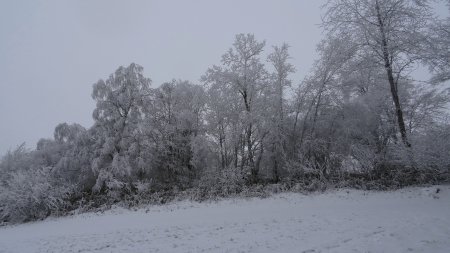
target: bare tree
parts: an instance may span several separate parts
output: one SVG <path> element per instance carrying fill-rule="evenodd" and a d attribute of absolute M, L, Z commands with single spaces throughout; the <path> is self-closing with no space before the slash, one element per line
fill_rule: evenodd
<path fill-rule="evenodd" d="M 254 110 L 259 109 L 255 106 L 267 83 L 267 72 L 264 67 L 259 58 L 264 48 L 265 42 L 258 42 L 252 34 L 237 34 L 233 46 L 234 47 L 229 49 L 227 53 L 222 56 L 222 60 L 223 68 L 215 66 L 207 71 L 204 80 L 219 80 L 226 85 L 229 85 L 241 98 L 242 104 L 245 114 L 243 117 L 245 126 L 244 135 L 244 144 L 241 150 L 243 155 L 246 150 L 246 160 L 242 154 L 241 166 L 243 168 L 244 164 L 250 166 L 252 177 L 255 181 L 259 170 L 258 166 L 260 159 L 255 161 L 255 148 L 258 144 L 260 152 L 259 157 L 261 157 L 263 151 L 262 142 L 254 137 L 257 136 L 259 140 L 264 134 L 255 134 L 256 131 L 255 124 L 257 120 L 257 116 Z"/>
<path fill-rule="evenodd" d="M 424 36 L 426 34 L 429 22 L 432 17 L 427 1 L 395 0 L 331 0 L 325 5 L 328 9 L 323 20 L 323 25 L 329 34 L 345 35 L 354 37 L 353 43 L 357 45 L 357 52 L 365 53 L 369 52 L 374 62 L 385 69 L 387 80 L 389 84 L 393 102 L 395 107 L 399 131 L 403 142 L 406 146 L 410 146 L 407 136 L 407 132 L 402 107 L 399 96 L 398 88 L 399 80 L 405 77 L 406 70 L 421 60 L 421 51 L 423 46 Z"/>
<path fill-rule="evenodd" d="M 284 154 L 285 156 L 284 148 L 286 144 L 286 138 L 284 126 L 284 119 L 285 115 L 284 104 L 284 89 L 291 86 L 291 81 L 288 77 L 291 73 L 295 72 L 294 66 L 288 62 L 290 58 L 288 50 L 290 45 L 283 43 L 280 47 L 276 46 L 272 47 L 274 51 L 268 56 L 268 60 L 272 65 L 275 71 L 272 75 L 272 83 L 275 89 L 274 94 L 274 103 L 275 113 L 273 119 L 275 122 L 273 131 L 271 131 L 272 140 L 273 168 L 273 177 L 275 181 L 279 181 L 279 171 L 285 159 Z"/>
<path fill-rule="evenodd" d="M 446 16 L 448 17 L 442 20 L 438 20 L 431 25 L 430 33 L 427 37 L 427 45 L 429 50 L 425 50 L 425 62 L 429 67 L 432 73 L 434 74 L 431 80 L 433 84 L 434 83 L 439 83 L 444 82 L 450 80 L 450 16 Z M 450 12 L 450 1 L 447 1 L 447 5 Z"/>

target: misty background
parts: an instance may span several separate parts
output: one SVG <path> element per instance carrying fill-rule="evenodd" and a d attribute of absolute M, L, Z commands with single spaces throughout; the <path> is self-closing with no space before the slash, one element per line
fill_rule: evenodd
<path fill-rule="evenodd" d="M 93 124 L 92 115 L 95 104 L 91 96 L 93 83 L 109 76 L 117 67 L 135 62 L 143 66 L 145 75 L 151 78 L 153 88 L 174 78 L 197 82 L 210 65 L 219 63 L 220 57 L 230 46 L 236 33 L 253 33 L 259 41 L 265 39 L 268 47 L 286 42 L 290 45 L 291 61 L 298 71 L 291 76 L 295 86 L 308 72 L 316 56 L 315 48 L 321 37 L 321 6 L 325 0 L 305 1 L 292 0 L 276 1 L 262 0 L 242 1 L 211 1 L 207 0 L 191 1 L 55 1 L 12 1 L 0 3 L 0 119 L 0 155 L 24 142 L 32 149 L 40 138 L 52 137 L 55 125 L 62 122 L 78 123 L 87 128 Z M 436 5 L 436 10 L 442 15 L 448 15 L 446 7 L 441 3 Z M 419 76 L 425 76 L 427 71 L 421 70 Z"/>

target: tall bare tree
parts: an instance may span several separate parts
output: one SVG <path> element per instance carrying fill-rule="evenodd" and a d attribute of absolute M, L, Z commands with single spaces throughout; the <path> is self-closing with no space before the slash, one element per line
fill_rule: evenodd
<path fill-rule="evenodd" d="M 283 166 L 285 151 L 284 149 L 286 140 L 284 125 L 285 112 L 284 107 L 284 88 L 291 86 L 291 80 L 287 77 L 296 70 L 293 65 L 289 63 L 290 56 L 288 50 L 290 45 L 284 43 L 280 46 L 274 46 L 273 51 L 268 57 L 268 62 L 274 67 L 274 73 L 272 73 L 272 83 L 274 90 L 274 108 L 275 114 L 273 118 L 274 124 L 274 128 L 271 135 L 272 137 L 273 170 L 272 168 L 274 182 L 279 180 L 279 171 Z"/>
<path fill-rule="evenodd" d="M 407 136 L 407 132 L 398 88 L 399 80 L 405 77 L 407 70 L 420 61 L 424 42 L 424 38 L 429 24 L 432 19 L 432 15 L 427 1 L 395 0 L 329 0 L 325 7 L 327 7 L 327 11 L 323 19 L 323 25 L 328 33 L 349 36 L 353 37 L 360 55 L 369 53 L 377 65 L 384 68 L 395 108 L 399 130 L 402 140 L 406 146 L 410 146 Z"/>
<path fill-rule="evenodd" d="M 266 42 L 258 42 L 252 34 L 237 34 L 233 46 L 222 57 L 222 67 L 215 66 L 209 69 L 203 79 L 211 83 L 215 80 L 229 86 L 236 93 L 241 97 L 243 110 L 244 128 L 244 142 L 241 150 L 242 154 L 241 167 L 245 165 L 249 166 L 253 179 L 256 179 L 259 169 L 258 167 L 260 159 L 255 160 L 255 155 L 256 147 L 259 143 L 260 157 L 263 150 L 261 141 L 257 141 L 265 134 L 256 134 L 257 131 L 255 126 L 257 119 L 257 114 L 253 111 L 258 110 L 257 103 L 266 86 L 268 74 L 260 60 L 261 54 Z"/>

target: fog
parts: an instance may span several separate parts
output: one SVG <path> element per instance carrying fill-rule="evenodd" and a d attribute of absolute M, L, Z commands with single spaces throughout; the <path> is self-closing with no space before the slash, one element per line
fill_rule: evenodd
<path fill-rule="evenodd" d="M 91 98 L 92 84 L 101 78 L 106 79 L 117 67 L 135 62 L 143 66 L 145 74 L 153 80 L 152 87 L 173 79 L 186 79 L 197 83 L 208 67 L 219 62 L 221 55 L 230 47 L 236 33 L 252 33 L 260 40 L 266 40 L 268 51 L 272 45 L 286 42 L 291 45 L 290 52 L 298 72 L 292 76 L 296 83 L 307 73 L 315 56 L 315 47 L 321 36 L 320 24 L 321 4 L 325 1 L 206 1 L 7 1 L 0 3 L 0 77 L 0 113 L 1 117 L 0 132 L 0 155 L 25 141 L 28 148 L 34 148 L 37 141 L 44 137 L 52 137 L 54 127 L 61 122 L 76 122 L 86 127 L 92 126 L 93 121 L 91 115 L 95 105 Z"/>

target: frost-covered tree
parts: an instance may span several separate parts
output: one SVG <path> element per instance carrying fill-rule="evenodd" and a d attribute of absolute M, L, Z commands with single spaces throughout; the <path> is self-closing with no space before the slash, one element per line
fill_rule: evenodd
<path fill-rule="evenodd" d="M 371 57 L 378 66 L 384 68 L 395 108 L 398 127 L 402 140 L 406 146 L 410 146 L 407 136 L 407 129 L 405 124 L 404 115 L 399 94 L 399 81 L 406 77 L 409 68 L 420 61 L 423 49 L 424 40 L 431 17 L 431 11 L 427 1 L 393 0 L 331 0 L 326 4 L 327 10 L 323 23 L 328 34 L 336 36 L 348 36 L 352 38 L 348 43 L 353 43 L 357 55 L 364 54 Z"/>
<path fill-rule="evenodd" d="M 67 200 L 73 192 L 72 185 L 60 180 L 55 174 L 54 166 L 61 157 L 62 151 L 54 141 L 50 140 L 42 139 L 39 143 L 37 150 L 27 150 L 22 144 L 14 150 L 7 153 L 0 162 L 0 223 L 5 222 L 21 222 L 45 218 L 50 214 L 64 211 L 68 205 Z"/>
<path fill-rule="evenodd" d="M 178 81 L 174 80 L 163 84 L 155 90 L 152 99 L 147 106 L 146 110 L 147 116 L 145 133 L 153 143 L 152 153 L 154 153 L 153 166 L 152 170 L 155 176 L 163 183 L 178 183 L 182 184 L 189 183 L 198 174 L 200 167 L 205 166 L 198 163 L 194 165 L 192 161 L 194 154 L 193 141 L 198 137 L 204 135 L 204 126 L 203 118 L 205 102 L 206 97 L 202 86 L 192 84 L 186 81 Z M 196 155 L 201 155 L 197 151 Z"/>
<path fill-rule="evenodd" d="M 267 87 L 268 74 L 260 60 L 261 54 L 266 42 L 258 42 L 252 34 L 237 34 L 232 47 L 222 57 L 222 67 L 214 66 L 209 69 L 203 79 L 209 82 L 218 82 L 228 86 L 241 97 L 241 101 L 242 113 L 240 117 L 244 124 L 243 135 L 243 144 L 241 148 L 241 168 L 247 165 L 250 169 L 253 180 L 256 180 L 259 172 L 259 162 L 263 152 L 263 144 L 262 139 L 266 134 L 258 129 L 258 113 L 255 112 L 261 109 L 260 104 L 262 95 Z M 260 154 L 256 154 L 258 148 Z"/>
<path fill-rule="evenodd" d="M 43 167 L 39 168 L 35 168 L 24 171 L 18 171 L 11 173 L 10 178 L 6 184 L 0 185 L 0 222 L 8 222 L 13 223 L 18 222 L 22 222 L 39 219 L 43 219 L 53 213 L 62 212 L 65 210 L 68 204 L 66 201 L 67 197 L 72 193 L 72 187 L 58 183 L 52 176 L 51 167 Z"/>
<path fill-rule="evenodd" d="M 345 37 L 330 37 L 329 40 L 325 40 L 320 43 L 317 48 L 320 58 L 314 64 L 311 74 L 305 79 L 297 92 L 297 102 L 293 131 L 291 148 L 298 150 L 296 157 L 304 162 L 313 163 L 307 167 L 321 168 L 320 170 L 324 175 L 326 166 L 330 159 L 329 154 L 330 145 L 328 145 L 332 139 L 332 135 L 327 134 L 333 131 L 336 117 L 335 113 L 335 109 L 339 107 L 343 100 L 343 93 L 341 87 L 340 72 L 344 70 L 350 58 L 353 57 L 354 51 L 352 44 L 347 41 L 351 38 Z M 326 132 L 327 136 L 322 135 Z"/>
<path fill-rule="evenodd" d="M 405 97 L 408 99 L 405 102 L 405 109 L 407 128 L 410 134 L 420 132 L 424 132 L 428 126 L 438 123 L 444 122 L 448 116 L 447 107 L 450 101 L 450 88 L 439 90 L 433 87 L 433 89 L 423 85 L 412 85 Z"/>
<path fill-rule="evenodd" d="M 290 99 L 285 92 L 292 82 L 289 75 L 296 70 L 290 60 L 287 43 L 274 48 L 267 58 L 269 72 L 261 61 L 265 44 L 250 34 L 238 34 L 231 48 L 223 55 L 220 66 L 212 66 L 201 79 L 203 85 L 173 79 L 152 90 L 151 81 L 143 75 L 143 68 L 135 64 L 119 68 L 107 79 L 94 83 L 92 96 L 97 106 L 93 113 L 94 125 L 86 129 L 80 125 L 63 123 L 56 126 L 53 139 L 40 139 L 34 149 L 26 149 L 24 143 L 0 159 L 0 222 L 19 222 L 38 219 L 77 208 L 94 207 L 113 201 L 124 201 L 130 205 L 160 197 L 159 191 L 163 191 L 171 198 L 180 190 L 196 187 L 192 192 L 195 198 L 216 195 L 224 196 L 241 192 L 248 185 L 264 182 L 277 182 L 289 188 L 293 184 L 306 189 L 316 189 L 331 182 L 337 185 L 352 185 L 377 187 L 400 186 L 422 182 L 439 182 L 448 178 L 450 165 L 450 144 L 448 105 L 450 98 L 449 89 L 421 85 L 409 78 L 407 70 L 419 63 L 428 64 L 436 82 L 447 81 L 448 63 L 448 19 L 433 23 L 427 1 L 385 0 L 330 0 L 324 22 L 327 34 L 317 47 L 318 59 Z"/>
<path fill-rule="evenodd" d="M 439 83 L 444 82 L 450 80 L 450 16 L 447 16 L 445 19 L 436 21 L 431 24 L 430 31 L 427 37 L 427 43 L 426 41 L 427 50 L 424 51 L 425 57 L 425 63 L 429 66 L 433 76 L 431 80 L 434 83 Z M 450 2 L 447 0 L 447 6 L 450 13 Z"/>
<path fill-rule="evenodd" d="M 30 151 L 26 149 L 25 144 L 26 143 L 22 143 L 22 144 L 18 146 L 13 150 L 8 150 L 6 154 L 2 158 L 0 162 L 0 183 L 5 183 L 10 177 L 11 172 L 19 171 L 23 171 L 27 170 L 32 162 L 32 158 L 30 154 Z"/>
<path fill-rule="evenodd" d="M 141 134 L 139 124 L 144 116 L 144 107 L 145 101 L 151 92 L 150 88 L 151 80 L 143 76 L 143 67 L 133 63 L 127 67 L 119 67 L 107 80 L 99 80 L 93 87 L 92 97 L 96 102 L 96 107 L 93 113 L 95 124 L 94 128 L 97 128 L 97 156 L 93 162 L 93 169 L 97 177 L 96 190 L 107 188 L 122 189 L 124 184 L 140 165 L 136 159 L 135 152 L 139 143 L 136 142 L 136 136 Z"/>
<path fill-rule="evenodd" d="M 95 178 L 91 166 L 94 159 L 94 140 L 93 131 L 87 130 L 80 125 L 75 123 L 73 124 L 62 123 L 57 125 L 54 132 L 54 138 L 57 145 L 61 152 L 61 156 L 58 161 L 54 166 L 54 176 L 60 180 L 77 187 L 77 190 L 82 191 L 90 190 L 95 182 Z"/>
<path fill-rule="evenodd" d="M 291 86 L 291 80 L 288 78 L 291 73 L 295 72 L 294 66 L 288 62 L 290 58 L 288 50 L 289 46 L 285 43 L 280 46 L 274 46 L 273 51 L 268 57 L 268 62 L 273 66 L 274 70 L 271 76 L 271 81 L 273 92 L 272 98 L 274 103 L 272 105 L 274 113 L 271 118 L 271 129 L 269 133 L 269 136 L 271 140 L 271 149 L 273 164 L 272 172 L 274 181 L 279 181 L 279 172 L 283 167 L 284 162 L 286 158 L 285 155 L 286 137 L 285 120 L 285 101 L 284 92 L 285 88 Z"/>
<path fill-rule="evenodd" d="M 86 129 L 80 125 L 75 123 L 70 125 L 66 123 L 61 123 L 55 127 L 54 134 L 54 140 L 58 142 L 59 143 L 70 143 L 70 144 L 74 143 L 79 136 L 79 135 L 83 133 Z"/>
<path fill-rule="evenodd" d="M 207 108 L 205 116 L 208 134 L 212 137 L 214 144 L 214 151 L 217 155 L 217 167 L 222 169 L 222 170 L 231 166 L 238 167 L 239 160 L 238 156 L 240 155 L 239 151 L 241 147 L 242 138 L 241 130 L 243 127 L 239 117 L 241 111 L 240 100 L 240 95 L 236 93 L 228 83 L 227 79 L 222 79 L 215 75 L 207 75 L 202 78 L 207 90 Z"/>

